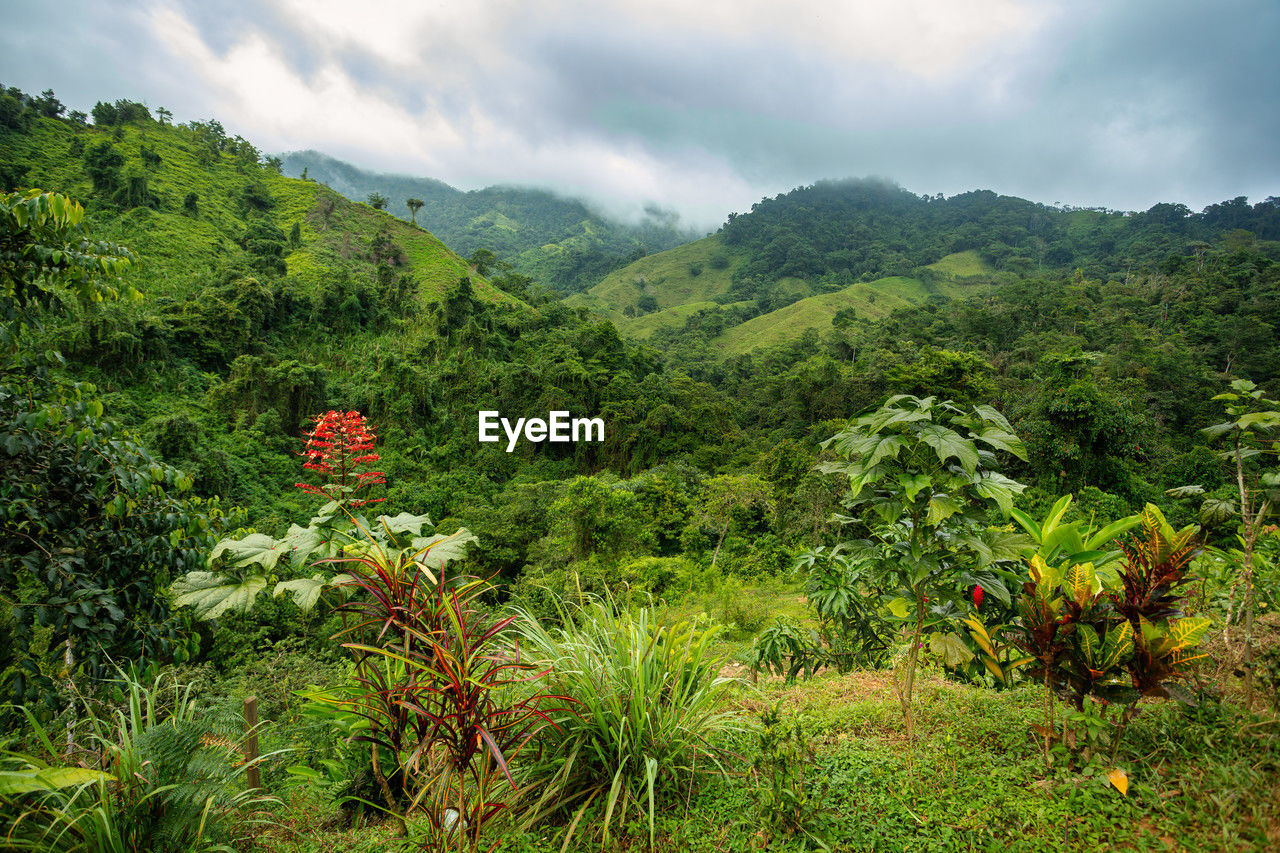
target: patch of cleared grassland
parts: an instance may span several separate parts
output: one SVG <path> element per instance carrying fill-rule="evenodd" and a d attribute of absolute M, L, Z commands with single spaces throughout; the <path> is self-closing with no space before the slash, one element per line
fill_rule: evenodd
<path fill-rule="evenodd" d="M 974 250 L 949 255 L 927 267 L 943 275 L 943 279 L 926 282 L 916 278 L 895 276 L 852 285 L 834 293 L 811 296 L 728 329 L 717 340 L 725 355 L 737 355 L 757 349 L 781 345 L 796 339 L 808 329 L 827 330 L 837 313 L 850 309 L 861 319 L 878 320 L 895 310 L 921 304 L 936 296 L 948 299 L 959 299 L 980 293 L 992 286 L 991 270 Z"/>
<path fill-rule="evenodd" d="M 651 295 L 662 310 L 698 303 L 710 302 L 713 297 L 728 292 L 733 271 L 746 260 L 741 254 L 723 246 L 718 236 L 713 235 L 639 260 L 609 274 L 585 294 L 572 296 L 566 299 L 568 305 L 587 307 L 621 326 L 630 319 L 623 312 L 629 305 L 639 311 L 639 301 L 645 295 Z"/>

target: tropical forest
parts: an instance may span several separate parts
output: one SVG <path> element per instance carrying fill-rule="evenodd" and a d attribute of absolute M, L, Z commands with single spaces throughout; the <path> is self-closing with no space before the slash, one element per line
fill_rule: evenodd
<path fill-rule="evenodd" d="M 463 191 L 439 180 L 372 171 L 312 149 L 274 155 L 223 126 L 103 92 L 91 110 L 11 86 L 0 89 L 0 848 L 21 851 L 708 851 L 1268 850 L 1280 846 L 1280 201 L 1232 197 L 1196 210 L 1174 197 L 1138 212 L 1050 203 L 985 190 L 919 194 L 886 178 L 823 179 L 763 198 L 704 230 L 659 207 L 622 219 L 567 194 L 507 183 Z"/>

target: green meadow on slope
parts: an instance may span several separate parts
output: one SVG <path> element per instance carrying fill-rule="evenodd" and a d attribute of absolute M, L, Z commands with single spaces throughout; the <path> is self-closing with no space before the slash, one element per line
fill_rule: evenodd
<path fill-rule="evenodd" d="M 516 301 L 474 274 L 467 263 L 427 231 L 348 199 L 316 182 L 287 178 L 246 156 L 213 151 L 225 139 L 220 128 L 195 130 L 152 122 L 121 125 L 117 131 L 40 120 L 26 133 L 0 134 L 0 160 L 26 164 L 24 184 L 56 190 L 89 201 L 89 214 L 96 233 L 130 247 L 140 260 L 134 273 L 140 289 L 155 297 L 185 298 L 193 282 L 215 270 L 239 265 L 251 273 L 278 257 L 287 267 L 280 284 L 300 297 L 317 298 L 342 275 L 372 277 L 378 264 L 386 262 L 398 276 L 408 275 L 424 302 L 440 298 L 461 276 L 470 276 L 480 299 L 512 303 Z M 120 212 L 94 203 L 95 184 L 84 163 L 95 149 L 120 158 L 114 169 L 123 192 L 133 185 L 143 196 Z M 381 231 L 388 242 L 380 256 L 371 244 Z M 299 239 L 291 241 L 287 233 L 296 225 Z"/>
<path fill-rule="evenodd" d="M 924 268 L 939 273 L 924 280 L 902 276 L 892 276 L 870 282 L 853 284 L 838 292 L 808 297 L 772 312 L 755 317 L 728 329 L 714 341 L 728 355 L 742 354 L 760 348 L 782 345 L 799 338 L 808 330 L 827 332 L 838 318 L 878 320 L 899 309 L 920 305 L 932 300 L 963 299 L 981 294 L 993 286 L 990 267 L 983 263 L 977 252 L 971 250 L 950 255 Z"/>
<path fill-rule="evenodd" d="M 725 329 L 711 344 L 730 356 L 758 348 L 780 345 L 799 338 L 806 330 L 827 331 L 838 314 L 850 319 L 879 320 L 897 309 L 924 304 L 930 300 L 961 299 L 980 294 L 992 285 L 997 272 L 973 249 L 954 253 L 919 269 L 919 277 L 889 276 L 872 281 L 854 283 L 834 292 L 814 294 L 815 284 L 798 277 L 785 277 L 772 282 L 771 293 L 790 303 Z M 732 298 L 735 274 L 745 266 L 749 255 L 740 249 L 727 248 L 720 237 L 715 235 L 637 261 L 604 277 L 591 291 L 567 297 L 567 305 L 585 308 L 615 324 L 623 336 L 644 340 L 660 329 L 679 330 L 687 320 L 702 311 L 748 309 L 752 301 Z M 997 276 L 1003 281 L 1012 278 L 1008 273 Z"/>
<path fill-rule="evenodd" d="M 608 274 L 587 292 L 567 297 L 565 303 L 575 307 L 585 307 L 613 322 L 625 333 L 639 320 L 693 304 L 706 303 L 729 292 L 733 274 L 745 260 L 744 255 L 726 250 L 719 238 L 714 235 L 637 260 Z"/>

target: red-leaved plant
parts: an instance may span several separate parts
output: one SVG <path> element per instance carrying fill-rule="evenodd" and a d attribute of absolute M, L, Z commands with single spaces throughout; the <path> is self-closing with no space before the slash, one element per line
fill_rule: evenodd
<path fill-rule="evenodd" d="M 345 585 L 351 598 L 338 609 L 347 623 L 344 646 L 355 658 L 354 680 L 361 693 L 350 708 L 370 722 L 368 733 L 358 738 L 372 744 L 374 774 L 389 810 L 406 829 L 405 818 L 416 813 L 428 817 L 434 843 L 443 848 L 459 840 L 459 849 L 477 850 L 484 825 L 508 807 L 516 786 L 509 765 L 544 726 L 554 725 L 551 715 L 568 709 L 573 699 L 531 691 L 523 697 L 509 695 L 505 689 L 544 675 L 520 660 L 510 628 L 513 618 L 491 619 L 472 605 L 485 584 L 476 579 L 438 577 L 427 568 L 431 545 L 388 561 L 377 548 L 360 557 L 338 560 L 347 570 Z M 398 799 L 388 782 L 393 775 L 403 779 L 407 803 Z M 395 767 L 382 767 L 379 755 L 394 756 Z M 503 779 L 512 787 L 510 795 L 497 791 Z"/>
<path fill-rule="evenodd" d="M 312 418 L 314 426 L 303 434 L 307 444 L 300 454 L 305 457 L 304 469 L 315 471 L 326 479 L 325 483 L 318 485 L 300 482 L 295 484 L 297 488 L 336 501 L 342 501 L 352 508 L 379 502 L 382 498 L 372 499 L 354 497 L 360 492 L 386 482 L 385 473 L 361 468 L 379 460 L 379 455 L 372 452 L 377 439 L 373 429 L 359 412 L 331 410 Z"/>

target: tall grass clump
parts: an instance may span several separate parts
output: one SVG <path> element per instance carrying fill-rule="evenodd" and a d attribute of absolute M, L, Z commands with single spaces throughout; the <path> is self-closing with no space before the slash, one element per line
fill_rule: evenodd
<path fill-rule="evenodd" d="M 240 812 L 277 800 L 245 788 L 242 778 L 250 765 L 242 761 L 243 718 L 229 708 L 199 707 L 187 687 L 167 683 L 163 675 L 147 685 L 122 672 L 117 704 L 85 700 L 70 734 L 71 751 L 57 748 L 47 729 L 27 712 L 36 752 L 0 752 L 0 849 L 47 851 L 153 851 L 163 853 L 230 849 Z"/>
<path fill-rule="evenodd" d="M 705 771 L 724 774 L 725 750 L 716 737 L 744 728 L 722 700 L 730 680 L 718 677 L 721 661 L 708 652 L 713 630 L 699 630 L 688 623 L 661 625 L 647 606 L 629 614 L 611 602 L 596 599 L 564 613 L 561 627 L 548 627 L 527 611 L 516 609 L 523 650 L 539 668 L 546 668 L 544 690 L 573 699 L 573 708 L 559 713 L 556 724 L 540 732 L 541 758 L 525 766 L 526 789 L 540 792 L 526 814 L 527 825 L 553 814 L 572 815 L 568 836 L 593 805 L 603 810 L 603 836 L 608 839 L 612 825 L 634 818 L 647 818 L 652 845 L 656 811 L 661 801 Z"/>

